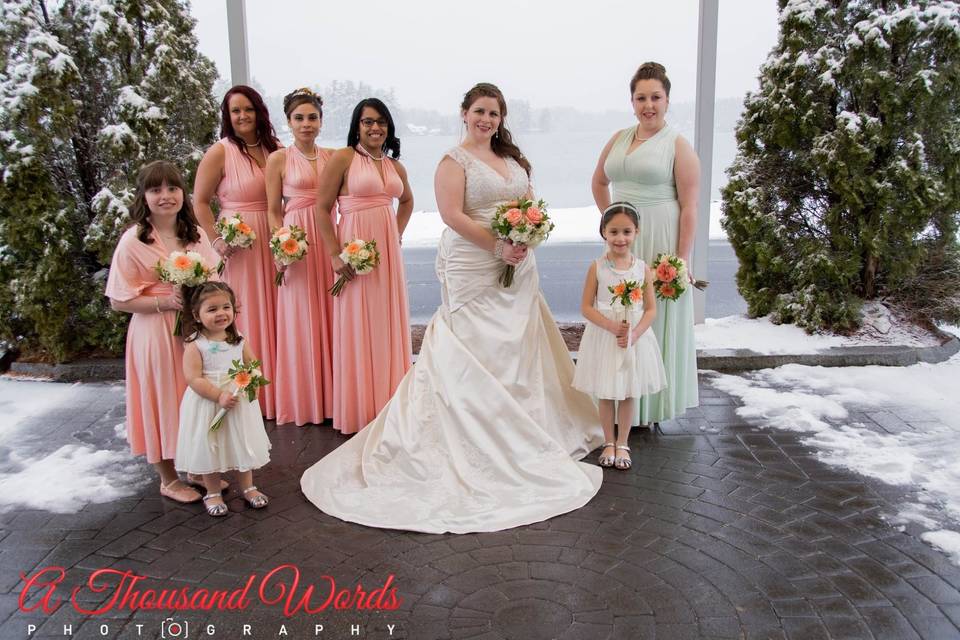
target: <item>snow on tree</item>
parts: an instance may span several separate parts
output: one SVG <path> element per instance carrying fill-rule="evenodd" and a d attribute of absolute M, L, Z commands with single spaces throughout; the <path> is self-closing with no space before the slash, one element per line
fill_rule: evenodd
<path fill-rule="evenodd" d="M 217 72 L 210 61 L 199 54 L 187 3 L 177 0 L 65 0 L 53 4 L 40 0 L 4 0 L 0 39 L 0 279 L 7 284 L 0 292 L 0 338 L 27 348 L 39 348 L 59 360 L 89 350 L 121 351 L 126 318 L 111 311 L 103 294 L 105 275 L 117 238 L 129 223 L 128 210 L 137 169 L 148 161 L 163 158 L 179 163 L 190 179 L 205 146 L 212 142 L 218 113 L 210 91 Z"/>
<path fill-rule="evenodd" d="M 723 196 L 725 217 L 723 224 L 740 261 L 737 282 L 753 316 L 772 314 L 776 321 L 796 323 L 810 331 L 820 329 L 847 330 L 856 327 L 861 301 L 883 297 L 932 319 L 960 320 L 957 230 L 960 195 L 960 8 L 956 2 L 925 0 L 780 0 L 779 41 L 761 69 L 759 91 L 749 94 L 737 130 L 738 149 Z"/>

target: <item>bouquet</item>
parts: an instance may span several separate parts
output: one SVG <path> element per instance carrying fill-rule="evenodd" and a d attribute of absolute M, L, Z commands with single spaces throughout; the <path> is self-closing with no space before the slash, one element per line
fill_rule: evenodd
<path fill-rule="evenodd" d="M 546 212 L 546 205 L 542 199 L 535 203 L 531 200 L 522 197 L 498 206 L 492 222 L 492 227 L 498 238 L 529 247 L 533 248 L 545 241 L 554 227 L 554 223 L 550 219 Z M 498 280 L 504 288 L 512 285 L 515 269 L 515 265 L 506 265 Z"/>
<path fill-rule="evenodd" d="M 344 244 L 344 249 L 339 256 L 341 260 L 353 267 L 357 274 L 363 275 L 368 273 L 378 266 L 380 261 L 380 254 L 376 245 L 376 240 L 367 241 L 357 239 Z M 334 296 L 339 296 L 346 282 L 346 277 L 341 274 L 329 291 Z"/>
<path fill-rule="evenodd" d="M 167 259 L 159 260 L 155 268 L 161 281 L 184 287 L 195 287 L 206 282 L 212 274 L 212 270 L 205 265 L 200 254 L 193 251 L 172 251 Z M 174 337 L 181 335 L 182 319 L 182 313 L 178 309 L 173 332 Z"/>
<path fill-rule="evenodd" d="M 302 259 L 306 255 L 309 244 L 304 230 L 295 224 L 288 227 L 281 227 L 274 231 L 269 243 L 274 259 L 281 264 L 288 266 Z M 282 286 L 285 272 L 279 270 L 275 279 L 276 286 Z"/>
<path fill-rule="evenodd" d="M 608 286 L 608 291 L 613 295 L 611 299 L 611 306 L 615 313 L 621 318 L 621 322 L 626 324 L 628 315 L 634 305 L 640 303 L 642 294 L 642 289 L 643 285 L 634 280 L 623 280 L 617 284 L 612 286 Z"/>
<path fill-rule="evenodd" d="M 656 256 L 653 268 L 655 272 L 654 289 L 657 297 L 666 300 L 676 301 L 686 290 L 688 282 L 688 273 L 685 261 L 674 255 L 661 253 Z M 701 290 L 707 287 L 710 282 L 703 280 L 695 280 L 692 286 Z"/>
<path fill-rule="evenodd" d="M 260 370 L 261 362 L 257 359 L 245 365 L 241 360 L 233 360 L 228 375 L 236 387 L 231 397 L 237 397 L 241 392 L 246 393 L 248 402 L 253 402 L 256 398 L 256 389 L 271 383 L 262 374 Z M 222 425 L 225 416 L 228 410 L 222 407 L 215 416 L 209 428 L 211 432 L 218 430 Z"/>
<path fill-rule="evenodd" d="M 216 230 L 227 246 L 239 248 L 247 248 L 251 247 L 256 239 L 256 234 L 252 228 L 245 222 L 239 214 L 235 214 L 232 216 L 221 215 L 215 223 Z M 223 272 L 225 264 L 222 259 L 217 268 L 218 274 Z"/>

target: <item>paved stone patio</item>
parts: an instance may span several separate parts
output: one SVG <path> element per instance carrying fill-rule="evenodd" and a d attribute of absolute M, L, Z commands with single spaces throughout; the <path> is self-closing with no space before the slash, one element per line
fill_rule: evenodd
<path fill-rule="evenodd" d="M 255 606 L 245 611 L 173 615 L 190 623 L 190 638 L 207 638 L 205 624 L 215 624 L 215 638 L 241 638 L 244 624 L 250 625 L 252 638 L 429 638 L 535 639 L 836 638 L 960 638 L 960 570 L 915 536 L 915 531 L 900 532 L 883 520 L 906 491 L 827 467 L 794 434 L 756 429 L 737 418 L 733 399 L 710 387 L 709 376 L 701 377 L 701 407 L 663 425 L 665 436 L 633 432 L 634 468 L 628 472 L 607 470 L 600 494 L 583 509 L 536 525 L 490 534 L 440 536 L 380 530 L 344 523 L 317 511 L 299 492 L 299 478 L 304 469 L 345 440 L 328 426 L 269 428 L 274 460 L 255 480 L 273 499 L 266 511 L 248 510 L 233 487 L 228 495 L 231 514 L 225 519 L 210 519 L 198 505 L 179 506 L 158 496 L 153 478 L 136 495 L 67 515 L 20 509 L 0 516 L 0 640 L 27 638 L 27 624 L 38 626 L 34 637 L 63 638 L 65 623 L 77 638 L 158 638 L 167 612 L 117 611 L 87 619 L 66 606 L 51 615 L 18 612 L 21 574 L 54 564 L 67 568 L 67 584 L 79 584 L 98 568 L 128 569 L 152 579 L 145 588 L 238 588 L 252 572 L 261 575 L 286 562 L 298 565 L 303 582 L 324 585 L 323 574 L 332 576 L 340 587 L 375 589 L 392 573 L 403 603 L 397 611 L 328 611 L 285 618 L 278 607 Z M 41 454 L 73 441 L 116 449 L 124 447 L 113 428 L 123 417 L 122 385 L 78 385 L 70 407 L 49 412 L 20 429 Z M 110 596 L 84 593 L 88 608 Z M 9 466 L 9 455 L 0 450 L 0 471 Z"/>

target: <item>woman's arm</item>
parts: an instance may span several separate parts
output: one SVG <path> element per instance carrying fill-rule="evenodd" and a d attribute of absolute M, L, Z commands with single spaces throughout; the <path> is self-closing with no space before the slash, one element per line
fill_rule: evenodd
<path fill-rule="evenodd" d="M 597 326 L 618 336 L 626 333 L 626 327 L 621 323 L 604 316 L 594 305 L 598 290 L 598 283 L 596 271 L 596 262 L 592 262 L 587 274 L 584 285 L 581 303 L 581 311 L 583 316 L 588 320 Z"/>
<path fill-rule="evenodd" d="M 644 310 L 640 319 L 633 329 L 631 339 L 631 343 L 636 342 L 651 326 L 656 316 L 657 311 L 656 306 L 656 299 L 653 284 L 655 276 L 649 266 L 645 265 L 645 277 L 643 289 L 643 300 Z"/>
<path fill-rule="evenodd" d="M 215 143 L 206 152 L 198 167 L 194 184 L 193 203 L 195 213 L 199 223 L 211 240 L 213 248 L 222 256 L 227 257 L 232 251 L 219 236 L 214 227 L 214 218 L 210 202 L 214 197 L 223 175 L 225 154 L 222 143 Z"/>
<path fill-rule="evenodd" d="M 694 243 L 697 223 L 700 173 L 700 165 L 699 160 L 693 148 L 682 136 L 678 136 L 676 142 L 674 172 L 680 209 L 679 228 L 677 254 L 688 264 L 688 274 L 690 270 L 690 260 Z"/>
<path fill-rule="evenodd" d="M 279 149 L 268 157 L 265 176 L 268 210 L 269 228 L 272 230 L 283 226 L 283 209 L 282 192 L 283 172 L 285 167 L 286 149 Z"/>
<path fill-rule="evenodd" d="M 222 390 L 204 377 L 202 371 L 202 357 L 196 344 L 192 342 L 185 345 L 183 360 L 183 372 L 189 387 L 196 393 L 206 399 L 219 404 L 222 408 L 231 408 L 237 403 L 238 398 L 234 397 L 228 392 Z"/>
<path fill-rule="evenodd" d="M 325 166 L 318 181 L 316 209 L 314 213 L 325 251 L 330 257 L 333 270 L 339 275 L 344 275 L 350 280 L 354 274 L 353 269 L 339 258 L 341 247 L 330 213 L 343 186 L 346 173 L 353 158 L 354 150 L 349 148 L 337 150 Z"/>
<path fill-rule="evenodd" d="M 403 184 L 403 191 L 399 199 L 397 210 L 397 217 L 398 233 L 402 236 L 412 214 L 414 203 L 414 198 L 408 182 L 406 168 L 398 161 L 394 161 L 394 165 Z"/>
<path fill-rule="evenodd" d="M 142 295 L 127 301 L 121 301 L 110 298 L 110 304 L 111 308 L 116 311 L 128 313 L 150 314 L 159 313 L 170 310 L 180 310 L 182 307 L 182 300 L 179 288 L 175 288 L 174 293 L 168 296 L 158 296 Z"/>
<path fill-rule="evenodd" d="M 610 200 L 609 186 L 610 182 L 605 173 L 604 166 L 609 153 L 619 134 L 619 132 L 613 135 L 602 150 L 591 181 L 591 188 L 595 202 L 599 210 L 602 212 L 610 205 L 611 199 Z"/>

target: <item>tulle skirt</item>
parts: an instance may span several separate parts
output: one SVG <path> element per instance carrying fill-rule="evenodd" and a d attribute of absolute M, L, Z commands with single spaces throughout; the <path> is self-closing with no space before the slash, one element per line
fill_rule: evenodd
<path fill-rule="evenodd" d="M 599 399 L 622 400 L 657 393 L 666 387 L 666 375 L 657 339 L 652 330 L 648 330 L 633 344 L 626 348 L 618 347 L 616 336 L 588 321 L 581 340 L 573 383 L 575 388 Z M 615 319 L 613 312 L 600 310 L 608 319 Z"/>

